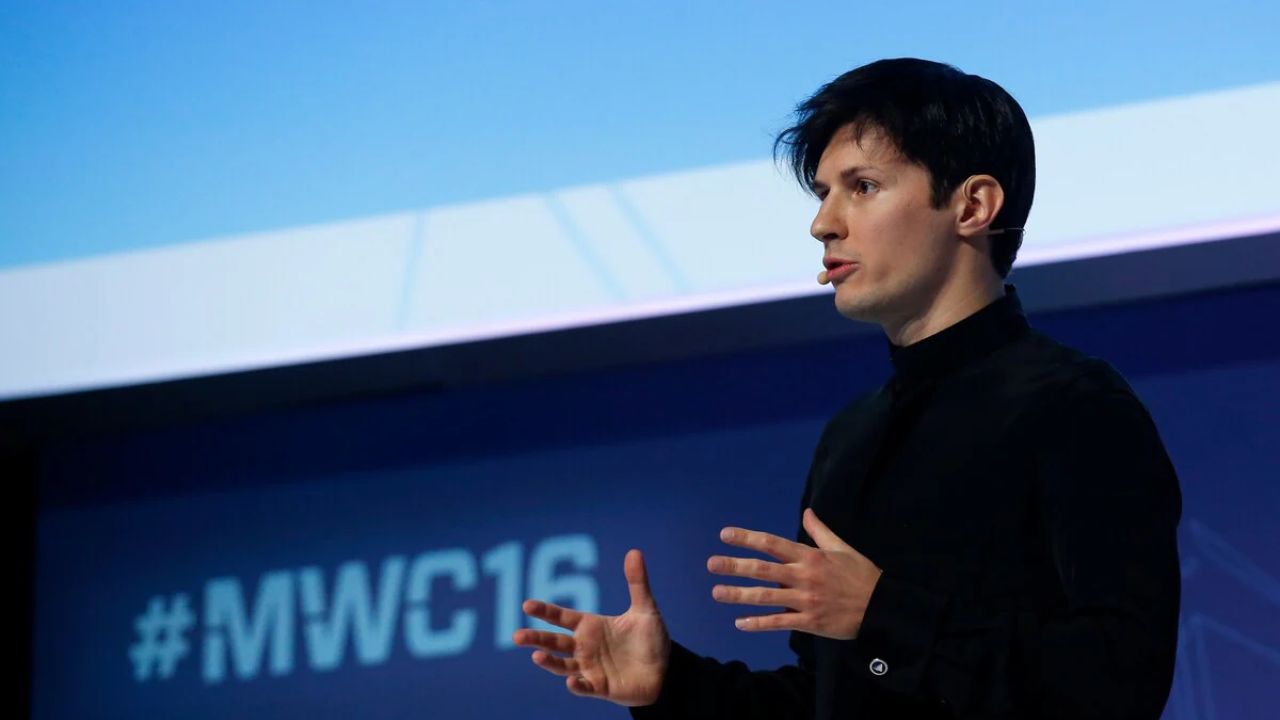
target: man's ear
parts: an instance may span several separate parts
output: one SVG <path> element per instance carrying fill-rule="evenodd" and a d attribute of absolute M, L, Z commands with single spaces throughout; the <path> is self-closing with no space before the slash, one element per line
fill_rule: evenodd
<path fill-rule="evenodd" d="M 957 189 L 953 201 L 957 209 L 956 231 L 959 236 L 969 238 L 985 233 L 1003 206 L 1004 192 L 999 182 L 991 175 L 981 174 L 968 177 Z"/>

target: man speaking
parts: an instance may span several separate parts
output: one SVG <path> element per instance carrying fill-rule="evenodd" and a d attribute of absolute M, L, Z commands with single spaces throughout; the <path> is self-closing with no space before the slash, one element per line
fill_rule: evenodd
<path fill-rule="evenodd" d="M 788 631 L 796 663 L 768 671 L 702 657 L 669 638 L 637 549 L 623 559 L 632 606 L 620 616 L 602 616 L 528 599 L 524 612 L 572 631 L 570 635 L 522 628 L 513 637 L 542 669 L 564 677 L 569 692 L 629 706 L 635 718 L 1158 718 L 1172 680 L 1181 589 L 1175 537 L 1182 505 L 1177 476 L 1148 412 L 1123 377 L 1108 363 L 1066 346 L 1028 326 L 1014 285 L 1006 283 L 1032 203 L 1036 167 L 1030 126 L 1019 104 L 997 84 L 942 63 L 895 58 L 864 65 L 835 79 L 798 107 L 797 120 L 776 142 L 799 180 L 821 201 L 810 229 L 825 250 L 819 282 L 833 284 L 836 309 L 847 318 L 881 325 L 895 372 L 889 382 L 848 404 L 829 421 L 819 439 L 803 492 L 797 542 L 745 528 L 724 528 L 720 536 L 727 545 L 763 552 L 772 560 L 713 555 L 706 564 L 711 573 L 757 581 L 747 585 L 715 585 L 714 600 L 748 606 L 736 626 L 745 633 Z"/>

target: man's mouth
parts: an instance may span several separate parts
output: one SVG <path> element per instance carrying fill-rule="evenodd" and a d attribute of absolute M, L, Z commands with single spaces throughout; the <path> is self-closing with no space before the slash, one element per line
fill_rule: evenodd
<path fill-rule="evenodd" d="M 852 274 L 857 270 L 858 266 L 856 263 L 843 262 L 839 262 L 828 265 L 827 276 L 828 282 L 835 283 L 840 281 Z"/>

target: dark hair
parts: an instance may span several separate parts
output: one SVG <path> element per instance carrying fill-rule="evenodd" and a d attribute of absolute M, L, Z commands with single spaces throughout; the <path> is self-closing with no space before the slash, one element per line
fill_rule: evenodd
<path fill-rule="evenodd" d="M 779 134 L 774 146 L 775 159 L 782 149 L 797 180 L 812 192 L 819 159 L 836 131 L 851 123 L 855 142 L 870 128 L 881 130 L 905 159 L 926 168 L 931 178 L 931 203 L 936 209 L 943 206 L 957 187 L 973 174 L 993 175 L 1005 192 L 1004 203 L 991 228 L 1023 228 L 1032 205 L 1035 181 L 1034 144 L 1030 125 L 1020 105 L 1000 85 L 976 75 L 966 74 L 951 65 L 914 58 L 882 59 L 847 72 L 825 85 L 796 108 L 796 123 Z M 1006 278 L 1023 240 L 1021 230 L 991 236 L 991 260 L 1000 278 Z"/>

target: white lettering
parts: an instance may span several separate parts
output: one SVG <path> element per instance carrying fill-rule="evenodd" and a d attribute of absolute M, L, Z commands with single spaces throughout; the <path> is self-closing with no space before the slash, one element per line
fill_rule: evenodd
<path fill-rule="evenodd" d="M 405 639 L 409 652 L 416 657 L 423 658 L 460 654 L 469 648 L 475 635 L 478 614 L 472 609 L 458 610 L 453 613 L 448 628 L 432 629 L 429 605 L 433 578 L 451 578 L 454 589 L 462 591 L 472 589 L 477 583 L 477 569 L 472 553 L 463 549 L 451 549 L 419 554 L 410 567 L 406 590 Z"/>
<path fill-rule="evenodd" d="M 292 574 L 286 571 L 265 573 L 260 580 L 252 617 L 246 617 L 244 600 L 239 579 L 233 578 L 218 578 L 208 581 L 205 588 L 204 619 L 206 630 L 203 646 L 203 676 L 206 683 L 219 683 L 225 678 L 228 653 L 236 675 L 244 680 L 257 675 L 264 654 L 269 654 L 268 667 L 273 675 L 282 675 L 291 671 L 293 666 L 294 607 Z"/>
<path fill-rule="evenodd" d="M 305 639 L 311 668 L 321 671 L 331 670 L 341 665 L 350 634 L 357 660 L 364 665 L 384 663 L 390 654 L 406 560 L 403 556 L 392 556 L 383 561 L 379 577 L 376 600 L 372 596 L 366 563 L 354 561 L 344 563 L 338 569 L 331 603 L 326 602 L 322 570 L 314 567 L 303 568 L 298 573 L 299 591 L 302 611 L 306 618 Z"/>

